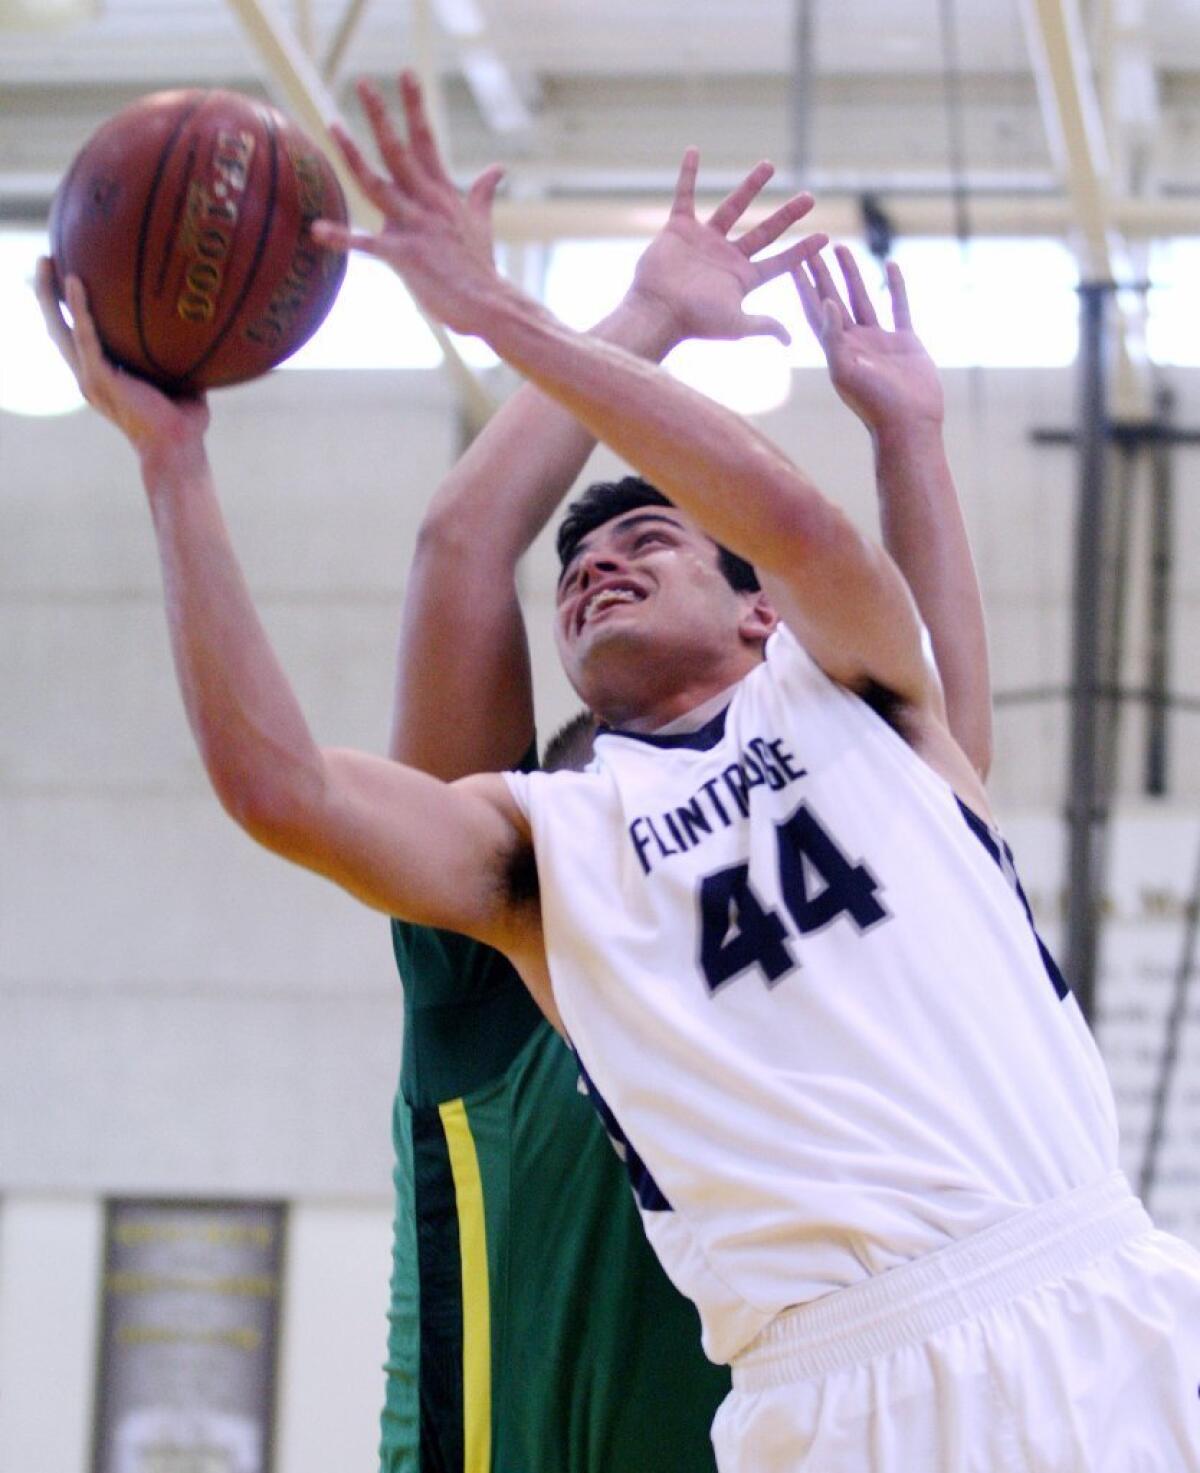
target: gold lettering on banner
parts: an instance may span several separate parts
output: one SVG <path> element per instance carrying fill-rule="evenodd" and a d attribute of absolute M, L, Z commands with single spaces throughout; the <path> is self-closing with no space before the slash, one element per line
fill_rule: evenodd
<path fill-rule="evenodd" d="M 253 1275 L 210 1278 L 181 1275 L 168 1275 L 121 1270 L 108 1273 L 106 1277 L 106 1289 L 113 1294 L 139 1294 L 169 1292 L 185 1292 L 265 1298 L 274 1298 L 278 1290 L 274 1278 Z"/>
<path fill-rule="evenodd" d="M 254 1327 L 237 1327 L 226 1330 L 179 1330 L 171 1327 L 155 1325 L 121 1326 L 116 1335 L 117 1343 L 126 1346 L 172 1344 L 196 1344 L 223 1345 L 249 1353 L 257 1351 L 262 1343 L 262 1334 Z"/>
<path fill-rule="evenodd" d="M 230 1244 L 247 1243 L 262 1247 L 269 1247 L 274 1240 L 274 1232 L 268 1225 L 215 1222 L 121 1222 L 113 1236 L 122 1245 L 190 1241 L 201 1241 L 216 1244 Z"/>

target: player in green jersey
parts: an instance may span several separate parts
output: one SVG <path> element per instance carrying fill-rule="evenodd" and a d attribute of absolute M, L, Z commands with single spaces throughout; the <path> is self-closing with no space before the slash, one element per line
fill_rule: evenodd
<path fill-rule="evenodd" d="M 700 1473 L 715 1466 L 707 1428 L 729 1385 L 728 1370 L 704 1359 L 695 1309 L 672 1288 L 647 1245 L 625 1174 L 589 1103 L 578 1091 L 574 1056 L 540 1015 L 531 1015 L 527 992 L 499 956 L 464 938 L 403 928 L 396 941 L 405 983 L 408 1038 L 394 1117 L 396 1214 L 386 1403 L 382 1420 L 381 1466 L 388 1473 L 436 1469 L 456 1473 L 601 1473 Z M 496 1072 L 481 1080 L 480 1054 Z M 420 1090 L 423 1063 L 431 1090 Z"/>

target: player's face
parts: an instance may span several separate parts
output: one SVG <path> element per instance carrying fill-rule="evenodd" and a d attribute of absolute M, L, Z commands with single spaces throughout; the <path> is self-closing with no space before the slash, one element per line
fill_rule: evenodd
<path fill-rule="evenodd" d="M 743 650 L 742 628 L 747 606 L 746 595 L 738 595 L 719 570 L 717 546 L 686 516 L 672 508 L 645 506 L 621 514 L 584 537 L 560 576 L 557 593 L 556 638 L 566 672 L 580 695 L 595 710 L 604 711 L 604 686 L 614 680 L 623 685 L 634 675 L 653 686 L 657 673 L 723 668 L 723 663 Z"/>

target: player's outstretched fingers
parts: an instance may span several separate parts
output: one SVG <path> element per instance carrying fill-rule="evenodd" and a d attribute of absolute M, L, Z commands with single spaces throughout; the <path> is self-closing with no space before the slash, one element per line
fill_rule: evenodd
<path fill-rule="evenodd" d="M 885 266 L 887 282 L 892 308 L 894 327 L 896 331 L 912 331 L 912 322 L 906 287 L 900 268 L 895 261 L 889 260 Z"/>
<path fill-rule="evenodd" d="M 851 251 L 845 245 L 838 245 L 834 250 L 845 282 L 851 309 L 855 320 L 859 325 L 873 327 L 878 326 L 878 318 L 857 264 Z"/>
<path fill-rule="evenodd" d="M 791 343 L 791 335 L 782 323 L 777 319 L 768 315 L 753 315 L 742 313 L 743 337 L 761 336 L 772 336 L 786 346 Z"/>
<path fill-rule="evenodd" d="M 809 261 L 795 269 L 792 274 L 805 318 L 816 339 L 827 354 L 833 342 L 844 329 L 841 313 L 836 303 L 822 298 L 810 273 L 813 269 L 813 262 Z"/>
<path fill-rule="evenodd" d="M 670 212 L 672 216 L 684 216 L 694 219 L 695 209 L 695 189 L 699 163 L 699 149 L 690 145 L 685 151 L 680 166 Z"/>
<path fill-rule="evenodd" d="M 854 320 L 839 293 L 830 271 L 823 258 L 818 254 L 812 258 L 810 263 L 814 285 L 822 302 L 831 302 L 836 306 L 842 327 L 848 329 L 854 325 Z"/>
<path fill-rule="evenodd" d="M 70 326 L 64 318 L 59 298 L 57 279 L 52 259 L 43 257 L 38 260 L 35 275 L 35 291 L 41 312 L 49 335 L 71 371 L 78 377 L 79 371 L 79 360 Z"/>
<path fill-rule="evenodd" d="M 370 201 L 388 218 L 395 219 L 401 215 L 405 205 L 404 196 L 392 182 L 371 166 L 353 138 L 341 123 L 335 122 L 330 124 L 330 131 L 351 173 Z"/>
<path fill-rule="evenodd" d="M 401 73 L 399 83 L 402 105 L 405 117 L 411 156 L 432 179 L 447 186 L 451 182 L 443 164 L 426 108 L 420 82 L 413 71 L 407 69 Z"/>
<path fill-rule="evenodd" d="M 812 262 L 805 262 L 791 272 L 805 319 L 815 336 L 820 340 L 822 329 L 822 307 L 821 300 L 810 274 Z"/>
<path fill-rule="evenodd" d="M 791 198 L 743 235 L 737 242 L 738 249 L 750 258 L 777 239 L 791 226 L 810 213 L 814 203 L 813 196 L 803 193 Z"/>
<path fill-rule="evenodd" d="M 395 255 L 394 242 L 397 238 L 397 233 L 393 231 L 390 240 L 387 233 L 376 234 L 356 229 L 342 222 L 323 219 L 312 221 L 310 232 L 313 239 L 323 248 L 343 253 L 356 252 L 377 256 L 390 261 Z"/>
<path fill-rule="evenodd" d="M 766 160 L 759 162 L 741 182 L 717 207 L 708 220 L 708 226 L 724 236 L 742 216 L 747 208 L 774 174 L 774 165 Z"/>
<path fill-rule="evenodd" d="M 828 238 L 822 234 L 814 234 L 766 259 L 752 263 L 753 286 L 757 287 L 787 272 L 793 271 L 817 255 L 828 242 Z"/>
<path fill-rule="evenodd" d="M 360 80 L 355 87 L 381 156 L 395 185 L 404 193 L 411 195 L 418 191 L 420 181 L 409 157 L 408 150 L 394 128 L 382 92 L 369 81 Z"/>
<path fill-rule="evenodd" d="M 505 166 L 498 164 L 490 165 L 472 184 L 466 196 L 468 207 L 476 214 L 489 217 L 497 190 L 507 171 Z"/>
<path fill-rule="evenodd" d="M 67 277 L 65 284 L 65 297 L 73 322 L 73 338 L 76 354 L 76 377 L 84 397 L 95 407 L 104 408 L 108 401 L 108 381 L 114 371 L 107 359 L 88 305 L 86 291 L 80 278 L 72 274 Z"/>

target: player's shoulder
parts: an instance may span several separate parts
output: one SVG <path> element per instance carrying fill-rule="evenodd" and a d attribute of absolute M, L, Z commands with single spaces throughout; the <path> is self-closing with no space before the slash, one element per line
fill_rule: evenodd
<path fill-rule="evenodd" d="M 521 790 L 518 780 L 527 779 L 531 774 L 524 772 L 506 773 L 477 773 L 458 779 L 452 785 L 453 789 L 484 810 L 490 811 L 511 828 L 513 848 L 530 841 L 528 817 L 517 795 Z"/>

